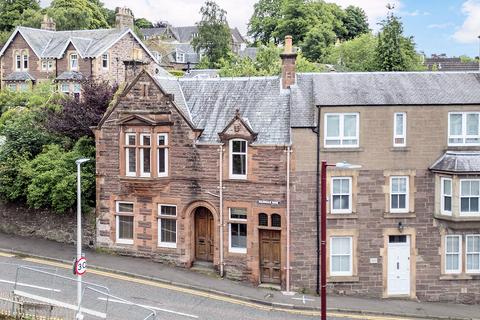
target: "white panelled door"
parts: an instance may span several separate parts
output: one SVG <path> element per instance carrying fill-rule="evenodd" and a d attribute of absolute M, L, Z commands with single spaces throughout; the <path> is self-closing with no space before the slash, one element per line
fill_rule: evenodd
<path fill-rule="evenodd" d="M 388 295 L 410 295 L 410 238 L 406 235 L 396 235 L 394 236 L 389 236 L 388 251 L 388 267 L 387 290 Z"/>

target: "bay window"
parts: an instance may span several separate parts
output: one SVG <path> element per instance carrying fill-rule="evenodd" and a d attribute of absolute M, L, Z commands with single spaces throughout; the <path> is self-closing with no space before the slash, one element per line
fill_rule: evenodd
<path fill-rule="evenodd" d="M 150 134 L 140 134 L 140 175 L 143 177 L 150 177 L 151 173 L 151 138 Z"/>
<path fill-rule="evenodd" d="M 125 155 L 126 175 L 129 176 L 136 176 L 136 133 L 126 133 L 125 136 Z"/>
<path fill-rule="evenodd" d="M 325 113 L 324 146 L 327 148 L 338 148 L 359 147 L 359 113 Z"/>
<path fill-rule="evenodd" d="M 480 213 L 479 209 L 480 191 L 480 180 L 469 179 L 460 180 L 460 215 L 474 215 Z"/>
<path fill-rule="evenodd" d="M 452 179 L 450 178 L 446 178 L 442 177 L 441 180 L 441 213 L 447 215 L 452 215 Z"/>
<path fill-rule="evenodd" d="M 474 145 L 480 145 L 480 112 L 450 112 L 448 120 L 448 145 L 451 146 Z"/>
<path fill-rule="evenodd" d="M 158 176 L 161 177 L 168 176 L 168 134 L 164 133 L 157 135 L 157 162 Z"/>

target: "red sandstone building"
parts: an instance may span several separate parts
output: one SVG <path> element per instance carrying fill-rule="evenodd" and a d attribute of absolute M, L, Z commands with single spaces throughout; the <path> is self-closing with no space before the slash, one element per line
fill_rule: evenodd
<path fill-rule="evenodd" d="M 153 76 L 146 72 L 137 75 L 105 116 L 95 132 L 97 147 L 97 245 L 187 267 L 200 263 L 210 265 L 227 277 L 259 283 L 280 284 L 282 288 L 315 290 L 317 286 L 318 161 L 324 159 L 332 163 L 343 161 L 361 165 L 361 170 L 329 169 L 327 182 L 328 198 L 327 270 L 330 290 L 340 294 L 480 303 L 480 86 L 477 73 L 391 73 L 295 74 L 295 55 L 289 51 L 288 40 L 281 77 L 217 79 L 181 79 Z"/>

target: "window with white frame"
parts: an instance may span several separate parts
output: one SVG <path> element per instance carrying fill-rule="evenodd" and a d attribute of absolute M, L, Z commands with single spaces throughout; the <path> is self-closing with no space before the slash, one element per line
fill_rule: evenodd
<path fill-rule="evenodd" d="M 176 62 L 179 63 L 185 63 L 185 53 L 177 51 L 176 54 Z"/>
<path fill-rule="evenodd" d="M 102 68 L 104 69 L 108 69 L 109 65 L 109 57 L 108 53 L 106 53 L 102 55 Z"/>
<path fill-rule="evenodd" d="M 359 147 L 359 113 L 325 113 L 324 145 L 326 148 L 333 147 Z"/>
<path fill-rule="evenodd" d="M 445 273 L 461 273 L 461 251 L 462 239 L 460 235 L 446 235 L 445 238 Z"/>
<path fill-rule="evenodd" d="M 53 70 L 53 62 L 52 60 L 48 60 L 47 66 L 49 71 Z"/>
<path fill-rule="evenodd" d="M 441 180 L 441 210 L 442 214 L 448 215 L 452 215 L 452 179 L 450 178 L 446 178 L 442 177 Z"/>
<path fill-rule="evenodd" d="M 471 145 L 480 145 L 480 112 L 449 112 L 448 127 L 448 145 L 452 146 Z"/>
<path fill-rule="evenodd" d="M 161 247 L 176 248 L 177 244 L 177 207 L 173 205 L 167 205 L 159 204 L 158 207 L 159 216 L 158 221 L 158 245 Z"/>
<path fill-rule="evenodd" d="M 397 213 L 405 213 L 409 211 L 408 204 L 409 198 L 408 194 L 409 190 L 409 176 L 391 176 L 390 179 L 390 212 Z"/>
<path fill-rule="evenodd" d="M 41 64 L 42 71 L 47 71 L 48 69 L 48 64 L 47 60 L 43 60 L 42 59 Z"/>
<path fill-rule="evenodd" d="M 71 53 L 69 57 L 70 57 L 70 70 L 78 70 L 78 55 L 75 53 Z"/>
<path fill-rule="evenodd" d="M 230 223 L 229 224 L 229 252 L 238 253 L 247 253 L 247 208 L 229 208 Z"/>
<path fill-rule="evenodd" d="M 122 244 L 133 244 L 134 240 L 134 207 L 133 203 L 127 202 L 122 202 L 118 201 L 120 202 L 116 202 L 116 242 Z"/>
<path fill-rule="evenodd" d="M 229 165 L 230 173 L 230 178 L 235 179 L 247 179 L 247 141 L 239 139 L 233 139 L 229 141 L 230 159 L 230 167 Z"/>
<path fill-rule="evenodd" d="M 151 135 L 149 134 L 140 134 L 140 175 L 143 177 L 150 177 L 151 175 Z"/>
<path fill-rule="evenodd" d="M 81 84 L 79 83 L 74 83 L 73 86 L 73 93 L 79 94 L 81 91 Z"/>
<path fill-rule="evenodd" d="M 353 237 L 338 237 L 330 237 L 330 276 L 350 276 L 353 274 L 352 251 L 352 247 Z"/>
<path fill-rule="evenodd" d="M 460 215 L 474 215 L 480 213 L 479 209 L 480 191 L 480 180 L 468 179 L 460 180 Z"/>
<path fill-rule="evenodd" d="M 69 83 L 61 83 L 60 85 L 60 89 L 62 93 L 64 93 L 69 94 L 70 90 L 70 88 Z"/>
<path fill-rule="evenodd" d="M 168 176 L 168 163 L 169 165 L 168 156 L 168 134 L 166 133 L 162 133 L 157 135 L 157 163 L 158 175 L 159 177 L 163 177 Z"/>
<path fill-rule="evenodd" d="M 12 91 L 17 91 L 17 84 L 15 83 L 10 83 L 8 86 L 8 88 Z"/>
<path fill-rule="evenodd" d="M 23 70 L 28 70 L 29 66 L 29 57 L 27 53 L 25 51 L 23 54 Z"/>
<path fill-rule="evenodd" d="M 136 176 L 136 146 L 137 148 L 136 139 L 136 133 L 126 133 L 125 136 L 125 159 L 126 171 L 125 171 L 127 176 Z"/>
<path fill-rule="evenodd" d="M 16 70 L 18 71 L 22 69 L 22 67 L 21 54 L 17 52 L 15 56 L 15 62 Z"/>
<path fill-rule="evenodd" d="M 480 235 L 466 235 L 466 273 L 480 273 Z"/>
<path fill-rule="evenodd" d="M 331 213 L 352 213 L 352 177 L 332 177 L 331 182 Z"/>
<path fill-rule="evenodd" d="M 406 113 L 404 112 L 394 113 L 394 127 L 393 146 L 396 147 L 405 147 L 406 145 Z"/>

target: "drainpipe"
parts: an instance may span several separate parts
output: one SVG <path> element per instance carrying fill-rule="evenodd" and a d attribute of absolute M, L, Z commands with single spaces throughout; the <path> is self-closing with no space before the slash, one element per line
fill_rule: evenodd
<path fill-rule="evenodd" d="M 319 196 L 320 178 L 320 115 L 320 107 L 318 107 L 317 116 L 317 125 L 316 129 L 317 139 L 317 146 L 316 169 L 316 247 L 317 251 L 316 258 L 316 293 L 320 295 L 320 200 Z"/>
<path fill-rule="evenodd" d="M 287 148 L 287 169 L 286 194 L 287 198 L 286 209 L 287 231 L 286 229 L 287 237 L 287 246 L 286 269 L 286 291 L 290 293 L 290 166 L 291 152 L 291 148 L 289 145 Z"/>
<path fill-rule="evenodd" d="M 220 145 L 219 150 L 219 202 L 220 202 L 219 206 L 220 236 L 219 234 L 220 243 L 219 247 L 220 251 L 220 276 L 224 278 L 224 243 L 223 239 L 224 235 L 223 210 L 223 145 Z"/>

